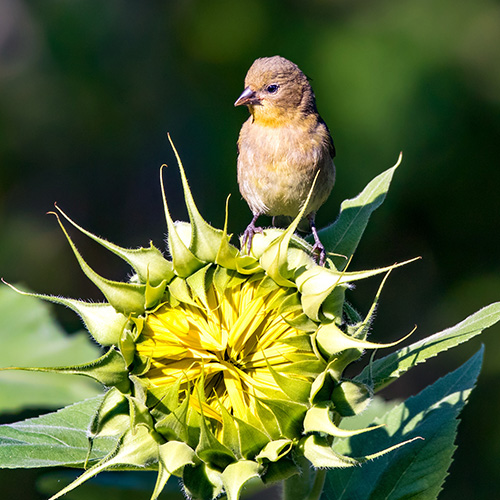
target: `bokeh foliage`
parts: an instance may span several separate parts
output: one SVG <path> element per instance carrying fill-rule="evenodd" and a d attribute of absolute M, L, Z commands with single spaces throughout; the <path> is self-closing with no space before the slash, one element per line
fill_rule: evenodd
<path fill-rule="evenodd" d="M 123 1 L 2 0 L 0 8 L 0 274 L 12 282 L 23 280 L 36 291 L 101 299 L 97 291 L 82 278 L 53 219 L 43 215 L 56 201 L 84 226 L 122 245 L 146 244 L 150 238 L 160 247 L 165 229 L 158 184 L 159 164 L 175 162 L 164 133 L 170 132 L 181 155 L 202 214 L 216 225 L 222 227 L 226 194 L 231 192 L 229 230 L 241 233 L 251 216 L 235 185 L 236 138 L 246 111 L 232 107 L 242 89 L 244 74 L 255 57 L 278 54 L 295 61 L 312 79 L 320 112 L 331 129 L 337 148 L 337 187 L 317 217 L 320 226 L 336 218 L 340 201 L 359 191 L 367 181 L 394 163 L 401 149 L 405 156 L 386 202 L 373 218 L 352 265 L 358 268 L 375 267 L 419 255 L 424 258 L 394 275 L 385 290 L 375 328 L 381 342 L 386 331 L 408 332 L 416 322 L 421 337 L 455 323 L 485 305 L 498 300 L 500 289 L 500 204 L 498 200 L 500 143 L 500 5 L 495 0 L 382 0 L 377 2 L 336 0 L 250 2 L 186 0 L 139 2 Z M 500 427 L 497 422 L 500 342 L 498 325 L 487 332 L 484 370 L 460 428 L 455 464 L 443 498 L 494 498 L 499 487 L 495 471 L 500 458 Z M 479 345 L 472 343 L 427 366 L 417 376 L 397 383 L 390 395 L 408 396 L 467 358 Z M 119 280 L 125 271 L 114 259 L 103 261 L 89 244 L 78 241 L 92 265 Z M 185 218 L 176 176 L 168 175 L 167 193 L 174 218 Z M 373 289 L 358 288 L 355 306 L 366 312 Z M 59 313 L 68 330 L 80 328 L 71 314 Z M 481 468 L 471 471 L 469 456 L 481 456 Z"/>

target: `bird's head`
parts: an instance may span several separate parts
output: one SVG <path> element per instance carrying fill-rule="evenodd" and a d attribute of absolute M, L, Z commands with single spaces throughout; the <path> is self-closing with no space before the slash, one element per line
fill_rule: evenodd
<path fill-rule="evenodd" d="M 306 114 L 316 111 L 314 94 L 307 78 L 296 64 L 280 56 L 257 58 L 249 69 L 245 79 L 245 89 L 235 103 L 234 106 L 247 105 L 255 121 L 271 125 L 280 125 L 285 122 Z"/>

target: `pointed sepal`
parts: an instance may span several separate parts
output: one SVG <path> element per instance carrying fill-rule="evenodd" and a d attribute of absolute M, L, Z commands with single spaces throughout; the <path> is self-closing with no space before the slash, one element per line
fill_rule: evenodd
<path fill-rule="evenodd" d="M 128 392 L 130 389 L 130 383 L 127 370 L 122 356 L 112 347 L 103 356 L 92 362 L 79 365 L 64 367 L 16 367 L 0 368 L 0 371 L 5 370 L 18 370 L 36 372 L 54 373 L 86 376 L 95 380 L 107 387 L 116 387 L 122 392 Z"/>
<path fill-rule="evenodd" d="M 189 250 L 199 259 L 204 262 L 215 262 L 221 246 L 222 238 L 228 239 L 226 234 L 221 230 L 214 228 L 203 219 L 194 201 L 185 173 L 181 160 L 169 134 L 168 137 L 177 161 L 183 187 L 185 200 L 192 228 L 191 239 L 189 246 Z"/>
<path fill-rule="evenodd" d="M 266 271 L 268 275 L 274 279 L 279 285 L 283 286 L 294 287 L 295 283 L 290 280 L 292 273 L 289 266 L 288 253 L 289 248 L 292 237 L 300 222 L 306 214 L 306 210 L 317 180 L 317 174 L 309 192 L 307 198 L 298 214 L 287 229 L 275 240 L 266 248 L 259 260 L 262 266 Z"/>
<path fill-rule="evenodd" d="M 192 230 L 190 225 L 185 223 L 181 224 L 176 224 L 171 217 L 167 202 L 163 183 L 162 170 L 160 172 L 160 178 L 163 201 L 168 233 L 167 237 L 168 247 L 172 259 L 174 272 L 176 275 L 184 278 L 189 276 L 198 269 L 204 266 L 204 262 L 197 257 L 189 248 L 191 238 Z"/>
<path fill-rule="evenodd" d="M 84 274 L 99 288 L 108 301 L 117 311 L 127 315 L 131 313 L 140 314 L 145 311 L 145 292 L 146 286 L 138 284 L 118 282 L 106 279 L 101 276 L 90 267 L 83 258 L 77 249 L 58 216 L 54 214 L 71 247 Z"/>
<path fill-rule="evenodd" d="M 392 347 L 406 340 L 413 332 L 394 342 L 383 344 L 371 342 L 361 339 L 356 338 L 343 332 L 335 323 L 321 324 L 315 336 L 316 341 L 321 350 L 329 356 L 339 353 L 348 349 L 375 349 Z"/>
<path fill-rule="evenodd" d="M 288 454 L 291 450 L 294 442 L 290 439 L 279 439 L 277 440 L 271 441 L 263 447 L 259 454 L 256 456 L 256 460 L 260 462 L 268 461 L 272 462 L 276 462 Z"/>
<path fill-rule="evenodd" d="M 244 484 L 253 478 L 258 478 L 262 467 L 256 462 L 248 460 L 242 460 L 230 465 L 226 467 L 222 474 L 222 479 L 228 500 L 239 500 L 241 490 Z"/>
<path fill-rule="evenodd" d="M 130 265 L 137 274 L 141 282 L 149 282 L 154 286 L 159 285 L 163 280 L 169 281 L 174 276 L 172 262 L 165 259 L 160 251 L 150 242 L 150 248 L 127 249 L 119 246 L 93 234 L 82 227 L 75 222 L 61 209 L 56 204 L 55 207 L 66 220 L 82 233 L 92 239 L 111 252 L 120 257 Z"/>
<path fill-rule="evenodd" d="M 304 433 L 307 434 L 315 432 L 320 433 L 327 434 L 334 437 L 345 438 L 371 431 L 382 426 L 375 426 L 361 429 L 349 430 L 339 428 L 332 420 L 333 411 L 329 404 L 323 404 L 323 405 L 311 407 L 306 413 L 304 420 Z"/>
<path fill-rule="evenodd" d="M 139 427 L 135 434 L 128 432 L 120 438 L 116 448 L 108 455 L 98 463 L 86 471 L 70 484 L 49 499 L 56 500 L 94 476 L 103 471 L 110 469 L 122 467 L 131 468 L 140 468 L 144 469 L 152 463 L 157 462 L 158 458 L 158 443 L 149 431 L 144 427 Z"/>
<path fill-rule="evenodd" d="M 128 317 L 123 314 L 116 311 L 114 307 L 107 303 L 92 303 L 56 296 L 40 294 L 23 291 L 8 283 L 2 280 L 6 284 L 13 290 L 22 295 L 40 299 L 57 304 L 63 305 L 71 309 L 79 315 L 83 321 L 87 329 L 95 340 L 102 346 L 117 345 L 121 334 L 128 321 Z"/>

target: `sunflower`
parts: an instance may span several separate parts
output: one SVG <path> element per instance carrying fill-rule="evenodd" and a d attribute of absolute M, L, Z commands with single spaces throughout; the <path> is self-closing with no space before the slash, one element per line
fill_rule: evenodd
<path fill-rule="evenodd" d="M 311 254 L 312 246 L 294 234 L 303 213 L 285 230 L 272 228 L 254 236 L 249 255 L 231 244 L 226 222 L 223 230 L 213 228 L 202 217 L 196 207 L 181 163 L 177 155 L 190 222 L 173 222 L 163 194 L 168 233 L 168 259 L 155 247 L 124 249 L 83 229 L 58 208 L 58 220 L 85 274 L 99 287 L 107 301 L 99 304 L 51 296 L 37 296 L 70 307 L 80 315 L 94 339 L 109 350 L 99 359 L 86 365 L 49 369 L 63 373 L 77 373 L 97 379 L 108 387 L 88 429 L 90 446 L 97 435 L 116 435 L 116 449 L 90 467 L 76 480 L 53 497 L 57 498 L 103 470 L 114 468 L 138 468 L 158 470 L 158 478 L 152 499 L 158 496 L 171 475 L 181 476 L 187 496 L 209 500 L 225 492 L 230 500 L 238 500 L 242 486 L 252 477 L 266 483 L 304 474 L 304 464 L 314 467 L 317 484 L 324 480 L 323 468 L 355 466 L 401 445 L 356 458 L 337 454 L 332 447 L 334 439 L 347 437 L 374 429 L 343 430 L 339 425 L 343 417 L 354 415 L 365 409 L 372 397 L 371 387 L 345 378 L 343 370 L 366 350 L 387 346 L 367 341 L 368 330 L 378 297 L 365 319 L 359 317 L 345 301 L 345 292 L 352 282 L 391 271 L 396 266 L 351 273 L 329 257 L 325 266 L 318 266 Z M 125 260 L 135 272 L 128 282 L 116 282 L 101 277 L 85 262 L 66 231 L 62 219 Z"/>

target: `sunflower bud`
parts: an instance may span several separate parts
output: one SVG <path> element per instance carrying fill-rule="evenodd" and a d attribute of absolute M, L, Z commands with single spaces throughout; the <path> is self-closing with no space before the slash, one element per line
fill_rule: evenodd
<path fill-rule="evenodd" d="M 60 222 L 82 270 L 105 295 L 107 303 L 95 304 L 56 297 L 41 297 L 70 307 L 80 315 L 94 339 L 109 351 L 91 364 L 53 369 L 63 373 L 78 373 L 95 378 L 109 388 L 89 427 L 90 443 L 97 435 L 118 435 L 116 448 L 52 498 L 57 498 L 103 470 L 117 468 L 157 469 L 158 479 L 152 498 L 157 498 L 171 474 L 182 478 L 187 495 L 201 499 L 212 499 L 225 492 L 229 500 L 238 500 L 242 486 L 253 477 L 267 483 L 303 473 L 300 464 L 308 463 L 315 468 L 350 467 L 389 451 L 392 447 L 358 459 L 335 453 L 332 441 L 375 429 L 343 430 L 339 425 L 343 417 L 359 414 L 371 402 L 372 388 L 344 378 L 344 369 L 367 349 L 386 347 L 366 340 L 374 306 L 365 319 L 354 318 L 344 300 L 345 292 L 352 282 L 388 272 L 395 266 L 362 272 L 339 271 L 330 258 L 323 268 L 311 256 L 311 245 L 294 235 L 301 213 L 287 230 L 270 229 L 254 236 L 249 256 L 231 244 L 226 225 L 221 231 L 210 226 L 197 211 L 180 160 L 179 165 L 190 222 L 174 224 L 164 198 L 170 260 L 153 246 L 133 250 L 121 248 L 82 229 L 59 209 L 62 218 L 131 265 L 135 275 L 127 284 L 102 278 L 86 264 Z"/>

